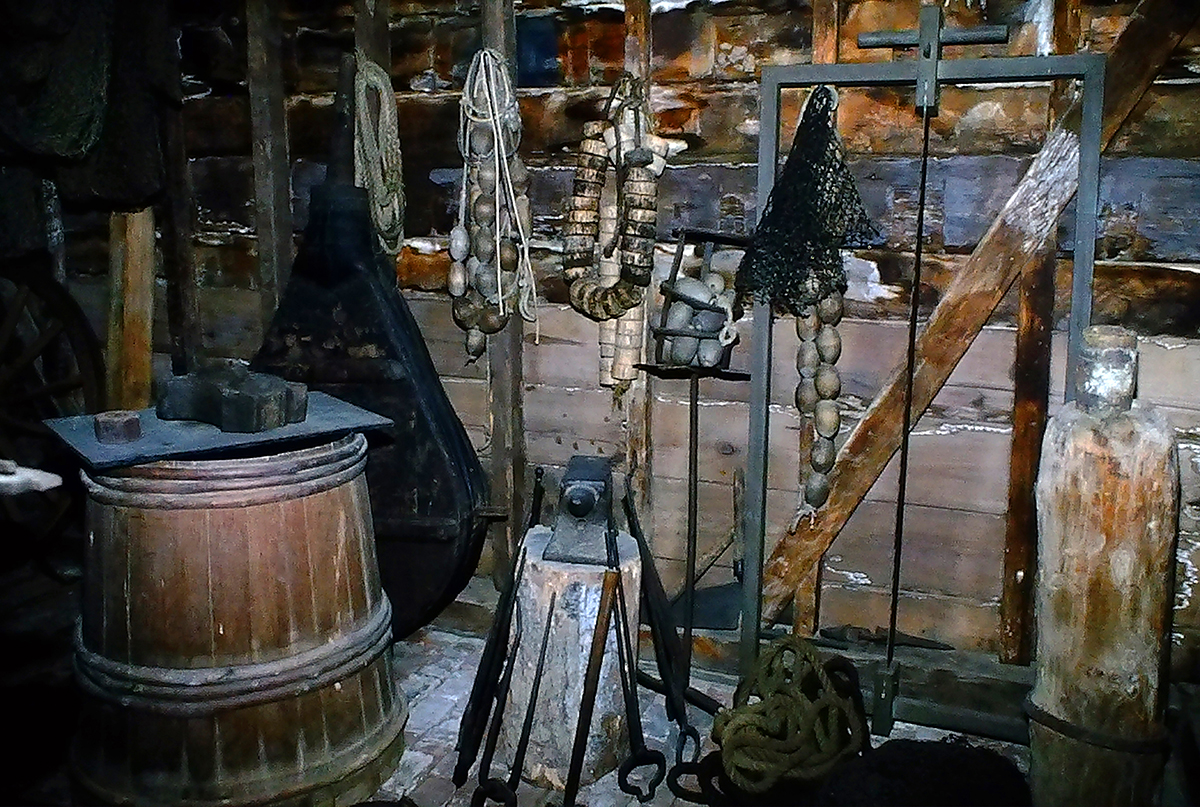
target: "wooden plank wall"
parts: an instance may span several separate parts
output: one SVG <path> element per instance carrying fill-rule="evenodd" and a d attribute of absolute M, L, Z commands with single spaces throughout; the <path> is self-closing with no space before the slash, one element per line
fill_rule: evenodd
<path fill-rule="evenodd" d="M 1124 324 L 1143 336 L 1141 395 L 1168 408 L 1180 434 L 1185 499 L 1179 549 L 1176 666 L 1200 669 L 1200 290 L 1200 87 L 1194 77 L 1200 37 L 1193 31 L 1171 66 L 1131 117 L 1104 159 L 1094 320 Z M 556 272 L 558 232 L 570 186 L 570 155 L 584 121 L 597 116 L 622 63 L 623 17 L 600 4 L 565 6 L 538 0 L 523 3 L 517 18 L 523 156 L 531 170 L 542 319 L 525 333 L 524 398 L 528 463 L 558 470 L 576 452 L 624 457 L 626 436 L 619 395 L 596 384 L 596 324 L 570 310 Z M 918 427 L 914 438 L 900 628 L 966 647 L 996 649 L 1011 418 L 1015 296 L 1011 293 Z M 689 142 L 660 183 L 660 234 L 682 225 L 746 233 L 756 219 L 757 77 L 763 64 L 811 61 L 813 12 L 808 5 L 751 0 L 660 8 L 653 16 L 653 107 L 659 131 Z M 468 5 L 448 0 L 391 0 L 390 50 L 405 168 L 410 242 L 398 270 L 446 387 L 477 447 L 487 449 L 489 423 L 487 366 L 467 363 L 445 292 L 445 236 L 450 229 L 461 161 L 455 146 L 459 93 L 471 56 L 480 44 L 478 21 Z M 203 353 L 249 357 L 261 340 L 260 288 L 255 240 L 249 102 L 245 87 L 246 31 L 240 3 L 227 0 L 191 10 L 181 41 L 187 84 L 184 124 L 196 203 L 196 250 Z M 882 236 L 850 261 L 849 318 L 843 326 L 843 434 L 901 355 L 914 231 L 920 128 L 907 93 L 879 89 L 841 92 L 840 127 L 861 192 Z M 1049 122 L 1049 87 L 947 88 L 932 132 L 924 303 L 932 306 L 1040 146 Z M 282 53 L 296 229 L 306 222 L 308 191 L 323 177 L 338 56 L 355 41 L 349 3 L 284 2 Z M 881 479 L 825 559 L 820 624 L 885 625 L 895 481 L 894 469 Z M 651 513 L 643 515 L 669 586 L 680 578 L 686 514 L 687 382 L 651 381 Z M 733 524 L 731 478 L 745 464 L 749 384 L 707 380 L 700 388 L 700 552 L 726 537 Z M 793 516 L 797 495 L 794 330 L 786 317 L 776 327 L 767 534 L 777 537 Z M 105 233 L 94 215 L 68 216 L 73 287 L 102 329 L 105 309 Z M 1035 53 L 1046 35 L 1020 0 L 982 4 L 964 1 L 945 3 L 950 24 L 1008 23 L 1015 32 L 1010 46 L 948 50 L 947 55 Z M 859 31 L 915 25 L 917 1 L 842 0 L 838 51 L 841 61 L 892 58 L 853 46 Z M 1082 4 L 1080 48 L 1103 51 L 1120 29 L 1130 5 Z M 1069 215 L 1061 226 L 1052 410 L 1059 405 L 1072 230 Z M 783 103 L 784 143 L 798 115 L 802 95 L 792 92 Z M 154 340 L 164 355 L 170 347 L 160 305 Z M 750 354 L 747 322 L 733 364 L 743 369 Z M 732 553 L 726 553 L 708 582 L 729 579 Z M 669 244 L 659 252 L 659 280 L 666 272 Z M 718 255 L 731 272 L 738 256 Z"/>

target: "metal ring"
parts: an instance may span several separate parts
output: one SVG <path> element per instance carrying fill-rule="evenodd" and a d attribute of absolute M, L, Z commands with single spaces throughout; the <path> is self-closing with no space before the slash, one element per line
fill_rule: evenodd
<path fill-rule="evenodd" d="M 1168 738 L 1164 729 L 1159 725 L 1157 738 L 1129 739 L 1081 726 L 1058 717 L 1046 711 L 1032 702 L 1032 698 L 1027 698 L 1023 705 L 1024 711 L 1031 720 L 1069 738 L 1091 745 L 1125 753 L 1142 754 L 1156 754 L 1165 752 L 1168 747 Z"/>

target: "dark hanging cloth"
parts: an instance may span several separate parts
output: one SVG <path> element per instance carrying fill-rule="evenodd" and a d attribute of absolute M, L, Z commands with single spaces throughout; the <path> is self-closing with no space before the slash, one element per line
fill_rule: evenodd
<path fill-rule="evenodd" d="M 877 233 L 866 213 L 851 174 L 845 162 L 836 129 L 836 97 L 832 89 L 821 84 L 813 89 L 805 104 L 787 160 L 769 196 L 761 220 L 739 267 L 736 284 L 740 292 L 761 302 L 769 302 L 785 312 L 798 313 L 835 291 L 845 292 L 847 285 L 841 254 L 843 248 L 867 245 Z"/>
<path fill-rule="evenodd" d="M 52 178 L 64 203 L 108 210 L 130 210 L 146 207 L 163 188 L 164 170 L 159 124 L 165 103 L 180 101 L 177 47 L 169 19 L 169 3 L 153 0 L 0 0 L 0 164 L 31 170 L 38 179 Z"/>
<path fill-rule="evenodd" d="M 164 187 L 165 173 L 160 134 L 165 104 L 180 102 L 178 54 L 169 18 L 169 4 L 160 0 L 114 0 L 110 75 L 101 133 L 97 143 L 80 161 L 60 165 L 55 176 L 64 202 L 115 210 L 135 210 L 148 206 Z"/>
<path fill-rule="evenodd" d="M 80 158 L 94 146 L 100 135 L 107 94 L 113 4 L 111 0 L 5 0 L 0 6 L 0 162 L 9 163 L 36 158 Z"/>

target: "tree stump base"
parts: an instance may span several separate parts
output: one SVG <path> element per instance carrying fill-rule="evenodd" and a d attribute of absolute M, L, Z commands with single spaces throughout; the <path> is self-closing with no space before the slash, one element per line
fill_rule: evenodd
<path fill-rule="evenodd" d="M 539 787 L 564 789 L 570 764 L 593 631 L 596 624 L 605 566 L 544 560 L 543 554 L 552 532 L 548 527 L 534 527 L 526 537 L 527 561 L 516 595 L 514 625 L 521 624 L 521 640 L 515 651 L 513 682 L 505 708 L 497 759 L 501 764 L 512 760 L 526 714 L 552 594 L 557 594 L 523 778 Z M 590 784 L 616 768 L 628 753 L 628 740 L 616 644 L 616 617 L 608 634 L 580 784 Z M 641 565 L 636 543 L 627 533 L 618 534 L 618 548 L 630 639 L 636 653 L 640 599 Z"/>

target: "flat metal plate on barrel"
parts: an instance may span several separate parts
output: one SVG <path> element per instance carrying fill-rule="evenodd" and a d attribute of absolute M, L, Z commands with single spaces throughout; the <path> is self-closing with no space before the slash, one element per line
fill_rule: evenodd
<path fill-rule="evenodd" d="M 46 424 L 92 469 L 108 469 L 160 460 L 194 456 L 216 451 L 272 445 L 295 440 L 325 436 L 338 436 L 353 432 L 390 427 L 392 420 L 324 393 L 312 391 L 308 396 L 307 419 L 262 432 L 244 433 L 223 432 L 218 426 L 196 421 L 160 420 L 152 407 L 138 412 L 141 428 L 141 437 L 128 443 L 101 443 L 97 438 L 92 415 L 83 415 L 46 420 Z"/>

